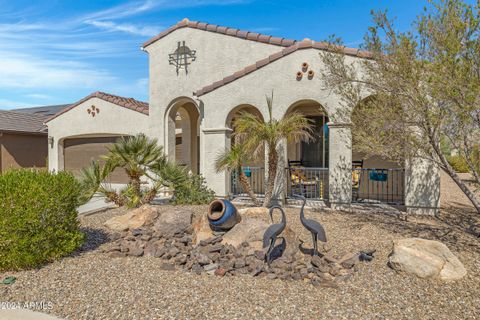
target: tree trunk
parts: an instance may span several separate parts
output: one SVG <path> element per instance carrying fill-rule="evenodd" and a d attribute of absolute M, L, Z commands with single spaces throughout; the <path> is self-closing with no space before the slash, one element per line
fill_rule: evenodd
<path fill-rule="evenodd" d="M 277 169 L 278 161 L 278 157 L 276 149 L 276 146 L 274 146 L 269 148 L 268 159 L 268 174 L 267 185 L 265 193 L 265 197 L 263 205 L 265 207 L 269 207 L 272 197 L 275 184 Z"/>
<path fill-rule="evenodd" d="M 471 202 L 477 211 L 477 213 L 480 213 L 480 203 L 477 199 L 475 195 L 461 179 L 455 171 L 448 162 L 445 156 L 438 147 L 439 146 L 434 145 L 434 149 L 443 165 L 446 172 L 454 181 Z"/>
<path fill-rule="evenodd" d="M 141 197 L 141 181 L 139 176 L 133 175 L 134 176 L 130 176 L 130 182 L 132 186 L 136 196 Z"/>
<path fill-rule="evenodd" d="M 245 175 L 243 171 L 244 170 L 240 170 L 239 179 L 243 189 L 249 196 L 252 200 L 255 206 L 260 206 L 260 204 L 258 200 L 251 187 L 247 177 Z"/>

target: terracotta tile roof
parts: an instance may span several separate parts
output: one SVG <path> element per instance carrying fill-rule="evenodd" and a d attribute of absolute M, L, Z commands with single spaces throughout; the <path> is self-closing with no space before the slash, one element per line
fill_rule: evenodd
<path fill-rule="evenodd" d="M 223 86 L 259 69 L 298 50 L 311 48 L 321 50 L 335 52 L 340 52 L 346 55 L 370 59 L 371 55 L 369 52 L 351 48 L 343 47 L 333 47 L 325 42 L 316 42 L 309 39 L 304 39 L 304 40 L 286 48 L 263 59 L 236 72 L 235 73 L 202 88 L 194 92 L 193 94 L 198 97 L 215 90 L 218 88 Z"/>
<path fill-rule="evenodd" d="M 232 28 L 210 24 L 204 22 L 190 21 L 187 17 L 176 24 L 152 38 L 145 42 L 141 47 L 144 48 L 169 34 L 174 31 L 178 29 L 187 27 L 192 28 L 213 32 L 248 40 L 286 47 L 290 46 L 296 43 L 296 40 L 275 37 L 268 35 L 261 34 L 254 32 L 245 31 L 233 28 Z"/>
<path fill-rule="evenodd" d="M 20 112 L 14 111 L 3 111 L 3 109 L 0 113 L 0 132 L 20 133 L 37 134 L 46 134 L 46 128 L 43 124 L 45 116 L 34 114 Z"/>
<path fill-rule="evenodd" d="M 64 113 L 72 109 L 82 103 L 92 98 L 98 98 L 125 108 L 142 113 L 148 115 L 149 113 L 149 107 L 148 103 L 136 100 L 132 98 L 128 98 L 97 91 L 93 93 L 64 109 L 57 113 L 53 116 L 47 119 L 45 122 L 46 123 L 50 121 Z"/>

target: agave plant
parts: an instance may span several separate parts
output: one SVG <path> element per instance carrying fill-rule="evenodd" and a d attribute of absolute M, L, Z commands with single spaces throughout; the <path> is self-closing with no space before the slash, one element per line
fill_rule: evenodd
<path fill-rule="evenodd" d="M 229 149 L 231 150 L 227 150 L 217 156 L 215 163 L 215 165 L 217 172 L 225 171 L 230 172 L 237 172 L 239 177 L 239 181 L 242 186 L 243 190 L 247 193 L 252 200 L 254 204 L 259 207 L 260 203 L 252 189 L 248 179 L 241 167 L 250 160 L 250 158 L 247 153 L 243 144 L 241 143 L 237 143 Z"/>
<path fill-rule="evenodd" d="M 313 138 L 312 133 L 313 127 L 309 120 L 301 114 L 294 112 L 287 115 L 283 118 L 279 120 L 273 118 L 273 91 L 272 95 L 266 97 L 269 116 L 268 122 L 252 114 L 244 112 L 235 121 L 235 130 L 234 135 L 244 142 L 245 149 L 258 157 L 262 152 L 265 145 L 268 153 L 268 171 L 267 184 L 265 193 L 264 206 L 269 206 L 272 198 L 277 172 L 278 160 L 277 146 L 283 140 L 296 142 L 305 141 L 309 141 Z"/>

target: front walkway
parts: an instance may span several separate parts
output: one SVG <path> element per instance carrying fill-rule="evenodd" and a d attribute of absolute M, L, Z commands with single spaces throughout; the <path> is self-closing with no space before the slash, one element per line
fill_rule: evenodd
<path fill-rule="evenodd" d="M 61 320 L 60 318 L 46 314 L 38 312 L 35 312 L 28 309 L 0 309 L 0 320 Z"/>

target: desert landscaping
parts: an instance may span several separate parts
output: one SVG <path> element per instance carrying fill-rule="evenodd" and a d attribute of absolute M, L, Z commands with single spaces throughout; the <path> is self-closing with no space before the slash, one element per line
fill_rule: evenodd
<path fill-rule="evenodd" d="M 172 260 L 152 256 L 127 256 L 113 249 L 118 241 L 118 234 L 103 225 L 110 218 L 124 214 L 126 209 L 112 209 L 81 218 L 82 229 L 87 233 L 87 241 L 80 251 L 71 256 L 36 270 L 4 273 L 1 277 L 12 275 L 18 279 L 14 284 L 1 286 L 0 294 L 5 301 L 51 301 L 54 307 L 46 312 L 69 319 L 159 319 L 188 318 L 192 319 L 255 318 L 282 318 L 297 319 L 316 318 L 339 319 L 369 318 L 424 319 L 475 319 L 480 311 L 480 240 L 466 227 L 454 223 L 460 210 L 478 223 L 479 219 L 459 193 L 452 192 L 456 187 L 444 176 L 442 191 L 450 196 L 442 199 L 443 210 L 439 218 L 406 219 L 399 213 L 359 212 L 349 213 L 307 210 L 306 214 L 322 223 L 326 230 L 328 243 L 318 250 L 336 258 L 365 250 L 376 250 L 372 262 L 356 262 L 352 269 L 342 268 L 338 277 L 329 276 L 327 280 L 311 274 L 302 279 L 267 273 L 253 276 L 254 270 L 246 268 L 224 274 L 186 268 Z M 458 257 L 468 273 L 459 280 L 446 282 L 439 279 L 423 279 L 393 270 L 387 264 L 393 240 L 415 237 L 441 241 Z M 299 208 L 287 208 L 288 226 L 295 232 L 305 248 L 310 248 L 310 234 L 302 227 L 298 218 Z M 192 211 L 198 218 L 205 214 L 207 206 L 176 206 L 154 206 L 160 213 L 172 211 Z M 253 212 L 250 217 L 268 220 L 268 216 Z M 216 245 L 203 242 L 206 247 Z"/>

